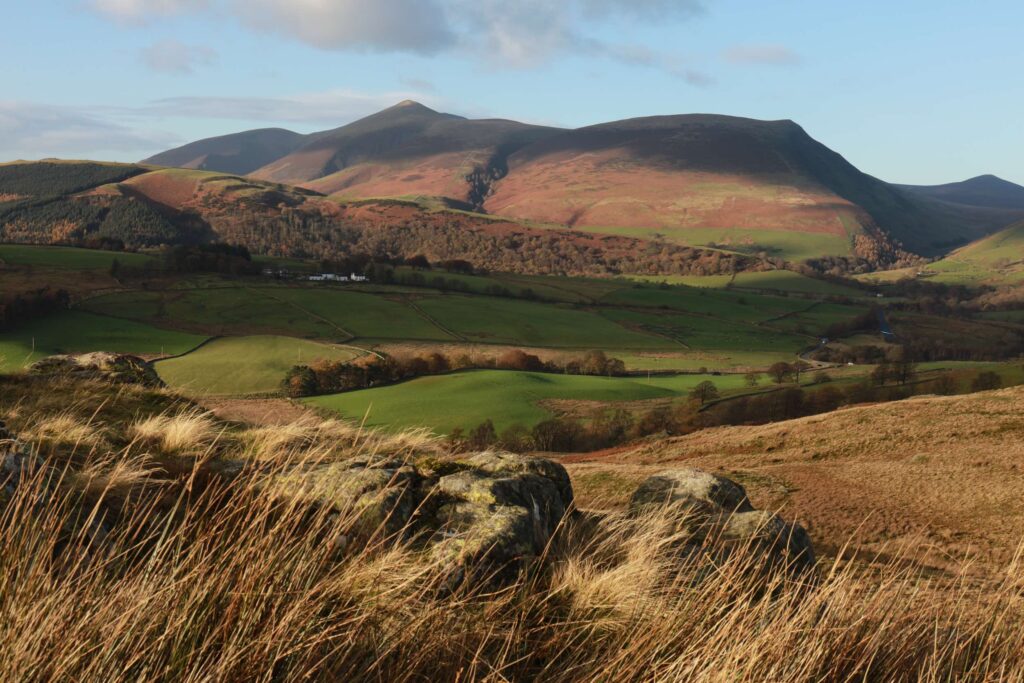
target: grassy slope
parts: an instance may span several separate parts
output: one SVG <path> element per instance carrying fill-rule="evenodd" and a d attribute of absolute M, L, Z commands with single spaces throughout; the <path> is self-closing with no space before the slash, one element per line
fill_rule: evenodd
<path fill-rule="evenodd" d="M 109 270 L 114 259 L 125 265 L 140 266 L 153 259 L 150 255 L 130 252 L 114 252 L 54 246 L 39 246 L 8 244 L 0 244 L 0 261 L 7 265 L 26 266 L 34 266 L 58 269 L 83 270 Z"/>
<path fill-rule="evenodd" d="M 984 284 L 995 285 L 1015 284 L 1024 281 L 1024 223 L 1018 223 L 1006 229 L 962 247 L 945 257 L 920 268 L 908 268 L 861 275 L 859 279 L 876 282 L 889 282 L 904 278 L 924 277 L 933 282 L 949 284 L 976 285 Z"/>
<path fill-rule="evenodd" d="M 503 343 L 520 343 L 533 346 L 547 346 L 618 349 L 644 349 L 673 348 L 672 342 L 654 336 L 626 329 L 588 311 L 523 301 L 500 299 L 482 299 L 463 296 L 450 296 L 425 298 L 417 302 L 418 306 L 443 325 L 470 340 Z"/>
<path fill-rule="evenodd" d="M 0 334 L 0 370 L 10 372 L 47 355 L 70 352 L 84 352 L 101 350 L 146 355 L 177 354 L 186 352 L 205 340 L 202 336 L 161 329 L 137 322 L 96 315 L 80 311 L 68 311 L 30 322 L 14 331 Z"/>
<path fill-rule="evenodd" d="M 308 404 L 336 411 L 349 418 L 361 419 L 367 415 L 367 424 L 393 430 L 424 425 L 444 434 L 457 426 L 472 427 L 487 419 L 492 419 L 498 431 L 517 423 L 530 426 L 551 416 L 538 402 L 547 399 L 602 401 L 627 401 L 678 397 L 705 379 L 711 379 L 722 389 L 742 386 L 742 376 L 719 376 L 691 375 L 655 378 L 611 378 L 494 370 L 481 370 L 421 378 L 398 385 L 307 399 Z"/>
<path fill-rule="evenodd" d="M 156 368 L 162 379 L 176 389 L 194 394 L 213 395 L 234 395 L 277 392 L 286 372 L 294 365 L 319 359 L 348 360 L 359 354 L 357 350 L 288 337 L 276 336 L 248 336 L 217 339 L 186 355 L 157 362 Z"/>

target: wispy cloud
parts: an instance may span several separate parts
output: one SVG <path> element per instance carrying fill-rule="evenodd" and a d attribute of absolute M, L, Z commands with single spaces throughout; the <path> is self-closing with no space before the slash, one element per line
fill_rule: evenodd
<path fill-rule="evenodd" d="M 132 127 L 95 113 L 84 111 L 80 108 L 12 101 L 0 101 L 0 159 L 56 157 L 64 157 L 82 154 L 91 155 L 98 151 L 129 154 L 133 156 L 137 153 L 178 144 L 181 140 L 176 136 L 165 132 L 149 130 L 146 126 Z"/>
<path fill-rule="evenodd" d="M 424 55 L 448 53 L 503 68 L 533 68 L 561 55 L 586 54 L 664 70 L 693 84 L 707 84 L 709 78 L 680 63 L 680 58 L 666 54 L 653 59 L 637 60 L 624 57 L 622 47 L 596 48 L 604 44 L 592 37 L 602 28 L 617 27 L 624 22 L 642 25 L 660 25 L 687 20 L 705 11 L 702 0 L 432 0 L 196 0 L 90 0 L 94 10 L 123 22 L 143 22 L 147 19 L 188 12 L 205 12 L 211 21 L 230 20 L 254 30 L 276 34 L 323 50 L 348 51 L 403 52 Z M 175 62 L 170 55 L 161 55 L 161 61 L 182 73 L 190 66 Z"/>
<path fill-rule="evenodd" d="M 141 59 L 149 68 L 155 71 L 172 74 L 190 74 L 200 67 L 212 65 L 217 59 L 217 52 L 208 46 L 187 44 L 174 40 L 165 40 L 154 43 L 140 52 Z"/>
<path fill-rule="evenodd" d="M 205 9 L 211 6 L 211 0 L 92 0 L 88 3 L 95 11 L 119 21 L 130 23 L 140 23 L 156 18 Z"/>
<path fill-rule="evenodd" d="M 790 66 L 798 64 L 802 61 L 800 56 L 788 48 L 781 45 L 766 44 L 762 45 L 745 45 L 735 46 L 725 51 L 724 57 L 727 62 L 734 64 L 780 66 Z"/>

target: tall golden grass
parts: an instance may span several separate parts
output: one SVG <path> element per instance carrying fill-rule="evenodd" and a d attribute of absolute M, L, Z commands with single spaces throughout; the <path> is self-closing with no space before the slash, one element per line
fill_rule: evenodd
<path fill-rule="evenodd" d="M 1016 561 L 992 582 L 930 580 L 897 557 L 868 576 L 852 561 L 825 565 L 817 582 L 760 570 L 758 553 L 740 550 L 717 562 L 679 555 L 670 515 L 645 520 L 577 514 L 567 518 L 541 558 L 515 581 L 454 582 L 452 568 L 429 561 L 422 549 L 380 532 L 368 545 L 341 550 L 331 541 L 358 520 L 310 507 L 297 498 L 269 495 L 269 483 L 300 461 L 322 456 L 312 427 L 295 427 L 282 442 L 261 431 L 238 440 L 236 455 L 258 450 L 260 463 L 231 478 L 210 478 L 202 471 L 208 461 L 197 456 L 190 470 L 170 479 L 145 453 L 149 444 L 189 450 L 167 434 L 195 433 L 207 444 L 216 432 L 185 417 L 191 426 L 137 429 L 139 440 L 120 450 L 101 452 L 93 445 L 82 466 L 40 467 L 24 475 L 0 513 L 0 681 L 525 681 L 871 681 L 1024 680 L 1024 574 Z M 373 455 L 404 443 L 347 432 L 349 456 Z M 342 430 L 334 426 L 320 432 L 337 439 Z M 408 442 L 421 448 L 423 436 L 410 435 Z"/>

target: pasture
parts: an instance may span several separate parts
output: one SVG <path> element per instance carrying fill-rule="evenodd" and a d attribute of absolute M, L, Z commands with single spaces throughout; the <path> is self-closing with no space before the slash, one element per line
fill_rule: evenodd
<path fill-rule="evenodd" d="M 321 359 L 332 360 L 350 360 L 361 353 L 358 349 L 331 345 L 285 336 L 256 335 L 243 337 L 227 337 L 212 340 L 190 353 L 157 362 L 155 366 L 160 377 L 170 386 L 189 394 L 200 395 L 239 395 L 273 393 L 279 392 L 282 379 L 292 366 Z"/>
<path fill-rule="evenodd" d="M 394 431 L 414 427 L 428 427 L 439 433 L 449 433 L 456 427 L 471 428 L 490 418 L 498 431 L 516 424 L 530 427 L 554 415 L 540 403 L 553 400 L 615 402 L 681 398 L 701 381 L 712 380 L 720 389 L 739 388 L 743 380 L 742 375 L 682 375 L 667 377 L 600 377 L 497 370 L 475 370 L 420 378 L 395 385 L 304 399 L 307 404 L 337 412 L 347 418 L 366 421 L 367 425 Z"/>
<path fill-rule="evenodd" d="M 154 260 L 151 255 L 140 253 L 105 251 L 57 246 L 40 246 L 13 244 L 0 244 L 0 263 L 13 266 L 26 266 L 78 271 L 93 270 L 109 270 L 114 260 L 124 265 L 140 267 Z"/>
<path fill-rule="evenodd" d="M 108 351 L 148 356 L 157 356 L 183 353 L 203 342 L 206 337 L 175 331 L 156 328 L 142 323 L 72 310 L 63 312 L 28 322 L 14 331 L 0 333 L 0 371 L 10 372 L 18 370 L 47 355 L 96 351 Z"/>

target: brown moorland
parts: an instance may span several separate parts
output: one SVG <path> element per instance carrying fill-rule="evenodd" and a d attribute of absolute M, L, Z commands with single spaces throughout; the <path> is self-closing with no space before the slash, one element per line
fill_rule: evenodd
<path fill-rule="evenodd" d="M 923 566 L 936 571 L 952 569 L 971 559 L 980 572 L 1012 559 L 1024 534 L 1024 518 L 1020 513 L 1020 492 L 1024 484 L 1024 386 L 997 391 L 950 397 L 925 396 L 892 403 L 852 407 L 826 414 L 760 426 L 723 427 L 610 452 L 562 457 L 571 474 L 582 504 L 620 505 L 635 483 L 661 469 L 682 465 L 718 472 L 742 482 L 762 504 L 806 525 L 819 548 L 834 553 L 853 536 L 860 554 L 908 552 Z"/>

